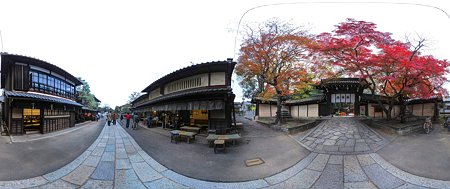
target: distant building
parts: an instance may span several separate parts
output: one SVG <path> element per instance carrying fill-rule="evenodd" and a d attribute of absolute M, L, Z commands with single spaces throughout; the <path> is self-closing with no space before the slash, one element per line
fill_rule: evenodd
<path fill-rule="evenodd" d="M 440 110 L 440 114 L 450 114 L 450 96 L 445 96 L 447 97 L 444 97 L 443 101 L 443 105 L 441 109 Z"/>
<path fill-rule="evenodd" d="M 356 78 L 336 78 L 334 79 L 322 79 L 320 84 L 316 87 L 322 91 L 322 93 L 306 98 L 297 100 L 286 100 L 283 104 L 283 110 L 288 112 L 293 117 L 309 117 L 332 116 L 366 116 L 375 118 L 380 117 L 386 117 L 386 115 L 371 94 L 364 93 L 364 91 L 368 86 L 367 80 Z M 428 99 L 411 99 L 407 101 L 407 111 L 416 116 L 433 116 L 437 115 L 439 98 L 432 98 Z M 254 98 L 253 102 L 256 106 L 256 116 L 263 117 L 276 117 L 277 104 L 275 99 L 270 99 Z M 393 118 L 399 115 L 400 111 L 400 107 L 397 103 L 393 108 L 391 115 Z M 382 102 L 386 102 L 386 97 L 377 95 L 375 98 L 381 98 Z"/>
<path fill-rule="evenodd" d="M 211 130 L 225 130 L 231 126 L 232 120 L 233 103 L 235 96 L 232 91 L 231 84 L 231 76 L 236 63 L 229 59 L 225 61 L 211 62 L 194 65 L 177 70 L 157 80 L 152 83 L 142 91 L 144 94 L 132 102 L 132 110 L 135 112 L 144 113 L 151 116 L 158 116 L 163 125 L 174 125 L 179 126 L 179 124 L 197 126 Z"/>
<path fill-rule="evenodd" d="M 6 127 L 8 127 L 10 134 L 16 135 L 20 135 L 32 132 L 46 133 L 55 131 L 74 126 L 75 122 L 76 112 L 83 106 L 76 102 L 76 92 L 75 87 L 83 84 L 78 79 L 64 70 L 56 66 L 45 61 L 25 56 L 5 53 L 0 53 L 1 57 L 1 87 L 3 90 L 4 103 L 3 104 L 3 118 Z"/>

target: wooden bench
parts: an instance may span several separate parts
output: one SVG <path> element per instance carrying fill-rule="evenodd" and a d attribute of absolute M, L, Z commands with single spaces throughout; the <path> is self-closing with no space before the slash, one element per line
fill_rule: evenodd
<path fill-rule="evenodd" d="M 200 129 L 199 127 L 185 126 L 181 127 L 180 126 L 180 130 L 191 132 L 199 133 Z"/>
<path fill-rule="evenodd" d="M 218 149 L 220 149 L 224 151 L 225 152 L 226 152 L 225 141 L 226 140 L 217 139 L 219 140 L 214 140 L 214 153 L 217 153 Z"/>
<path fill-rule="evenodd" d="M 190 143 L 191 140 L 195 140 L 195 137 L 196 133 L 192 132 L 176 130 L 172 130 L 171 132 L 170 130 L 171 136 L 171 142 L 173 138 L 178 139 L 182 138 L 186 138 L 187 139 L 187 143 Z"/>
<path fill-rule="evenodd" d="M 213 134 L 209 134 L 206 138 L 206 139 L 208 142 L 210 147 L 212 147 L 215 140 L 224 140 L 226 142 L 231 141 L 234 146 L 237 140 L 243 138 L 238 134 L 229 134 L 221 135 Z"/>

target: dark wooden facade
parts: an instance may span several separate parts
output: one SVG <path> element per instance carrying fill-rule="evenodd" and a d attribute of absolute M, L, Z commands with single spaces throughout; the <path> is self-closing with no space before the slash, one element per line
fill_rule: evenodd
<path fill-rule="evenodd" d="M 151 84 L 141 92 L 147 93 L 132 102 L 132 111 L 137 112 L 169 111 L 176 112 L 184 122 L 189 122 L 189 112 L 195 110 L 203 110 L 207 111 L 208 117 L 207 123 L 210 130 L 225 130 L 231 127 L 232 119 L 232 114 L 235 96 L 232 91 L 231 84 L 231 77 L 235 64 L 231 58 L 226 61 L 211 62 L 194 65 L 181 69 L 175 71 L 159 79 Z"/>
<path fill-rule="evenodd" d="M 16 135 L 21 135 L 31 131 L 37 131 L 43 134 L 74 126 L 75 122 L 76 112 L 82 105 L 75 101 L 76 94 L 75 87 L 82 84 L 79 80 L 67 72 L 56 66 L 41 60 L 24 56 L 5 53 L 1 53 L 1 87 L 4 89 L 3 118 L 11 134 Z"/>

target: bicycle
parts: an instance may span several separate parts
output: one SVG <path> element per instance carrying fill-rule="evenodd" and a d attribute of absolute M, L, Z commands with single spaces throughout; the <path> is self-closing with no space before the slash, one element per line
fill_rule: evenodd
<path fill-rule="evenodd" d="M 431 128 L 432 130 L 432 124 L 431 117 L 427 117 L 425 120 L 425 123 L 423 124 L 423 128 L 426 134 L 429 134 L 430 130 Z"/>

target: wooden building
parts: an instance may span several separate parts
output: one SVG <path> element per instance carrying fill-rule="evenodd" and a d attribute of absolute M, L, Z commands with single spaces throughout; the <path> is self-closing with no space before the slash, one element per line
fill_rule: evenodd
<path fill-rule="evenodd" d="M 323 92 L 321 93 L 307 98 L 296 100 L 286 100 L 283 104 L 283 109 L 288 110 L 292 117 L 309 117 L 332 116 L 366 116 L 376 118 L 382 118 L 386 116 L 382 109 L 378 104 L 371 94 L 364 93 L 369 84 L 366 80 L 357 78 L 335 78 L 333 79 L 322 79 L 320 84 L 315 86 Z M 438 98 L 431 98 L 429 99 L 412 99 L 407 101 L 407 111 L 411 112 L 412 115 L 425 117 L 430 116 L 436 116 L 438 111 L 438 102 L 443 100 Z M 276 100 L 272 99 L 264 100 L 260 98 L 257 98 L 252 100 L 256 105 L 256 116 L 261 117 L 276 117 Z M 391 116 L 394 117 L 398 116 L 400 112 L 400 106 L 396 104 L 391 112 Z M 387 108 L 386 97 L 377 95 L 376 94 L 375 98 L 381 98 L 382 102 L 384 102 Z"/>
<path fill-rule="evenodd" d="M 167 122 L 180 121 L 187 125 L 203 125 L 212 130 L 225 130 L 231 127 L 233 104 L 235 96 L 232 91 L 231 84 L 231 77 L 236 63 L 230 59 L 226 61 L 211 62 L 194 65 L 177 70 L 159 79 L 152 83 L 142 91 L 144 94 L 132 102 L 132 110 L 135 112 L 149 114 L 153 116 L 161 113 L 166 117 L 160 121 Z"/>
<path fill-rule="evenodd" d="M 82 105 L 75 101 L 76 95 L 75 87 L 83 84 L 78 79 L 64 70 L 50 63 L 37 59 L 25 56 L 5 53 L 1 53 L 1 86 L 3 90 L 4 101 L 3 106 L 3 119 L 11 135 L 20 135 L 35 131 L 42 133 L 46 133 L 55 131 L 74 126 L 76 113 Z"/>

